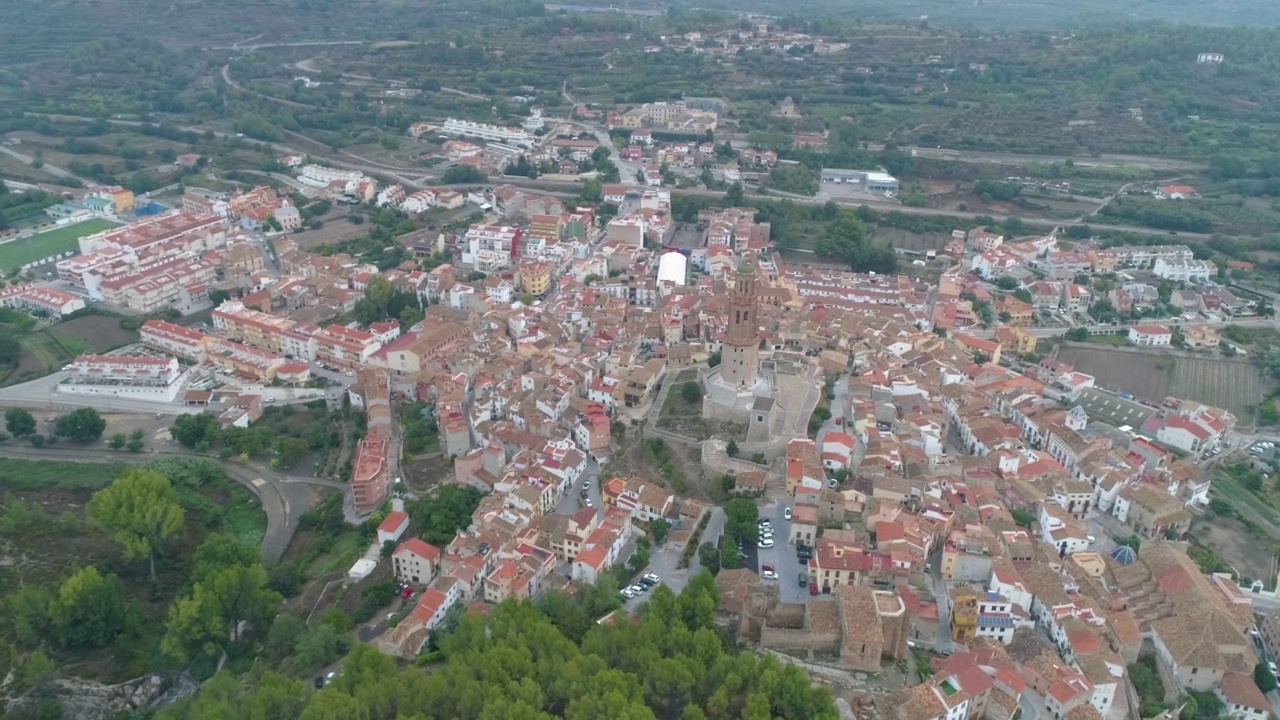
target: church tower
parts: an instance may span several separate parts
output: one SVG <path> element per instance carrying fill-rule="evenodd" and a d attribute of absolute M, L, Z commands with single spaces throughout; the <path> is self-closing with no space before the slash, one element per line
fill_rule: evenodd
<path fill-rule="evenodd" d="M 738 268 L 733 287 L 729 294 L 728 312 L 729 324 L 722 346 L 721 376 L 724 382 L 733 387 L 751 387 L 756 383 L 759 371 L 759 345 L 757 311 L 758 301 L 757 279 L 754 266 L 745 262 Z"/>

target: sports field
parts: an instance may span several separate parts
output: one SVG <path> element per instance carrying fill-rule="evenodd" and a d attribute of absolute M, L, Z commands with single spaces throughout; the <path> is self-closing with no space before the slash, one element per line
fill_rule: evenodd
<path fill-rule="evenodd" d="M 0 244 L 0 269 L 10 271 L 24 264 L 43 259 L 61 252 L 77 249 L 79 238 L 118 226 L 117 224 L 103 219 L 91 219 L 66 226 L 60 227 L 24 238 Z"/>

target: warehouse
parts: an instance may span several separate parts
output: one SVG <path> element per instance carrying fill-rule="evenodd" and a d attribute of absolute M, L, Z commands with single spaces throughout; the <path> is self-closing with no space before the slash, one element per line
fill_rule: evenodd
<path fill-rule="evenodd" d="M 887 173 L 876 171 L 863 171 L 844 169 L 823 169 L 821 173 L 821 183 L 826 183 L 851 185 L 855 189 L 871 192 L 897 192 L 899 188 L 898 180 Z"/>

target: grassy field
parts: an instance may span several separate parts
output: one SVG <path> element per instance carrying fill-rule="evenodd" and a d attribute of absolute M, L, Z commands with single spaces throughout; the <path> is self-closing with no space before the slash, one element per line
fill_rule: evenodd
<path fill-rule="evenodd" d="M 55 488 L 63 490 L 96 490 L 108 484 L 123 471 L 125 465 L 0 458 L 0 485 L 12 490 L 26 490 L 40 488 Z"/>
<path fill-rule="evenodd" d="M 24 264 L 39 260 L 61 252 L 78 249 L 77 239 L 118 226 L 117 224 L 103 219 L 93 219 L 70 225 L 61 227 L 17 240 L 0 244 L 0 269 L 12 270 Z"/>

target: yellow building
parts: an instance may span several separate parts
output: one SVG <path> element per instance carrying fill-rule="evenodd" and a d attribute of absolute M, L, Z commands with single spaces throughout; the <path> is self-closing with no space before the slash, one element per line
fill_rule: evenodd
<path fill-rule="evenodd" d="M 542 296 L 550 290 L 551 276 L 551 267 L 549 263 L 541 261 L 527 261 L 520 264 L 520 275 L 522 291 L 537 298 Z"/>
<path fill-rule="evenodd" d="M 110 193 L 114 208 L 117 214 L 132 210 L 135 205 L 135 199 L 134 194 L 130 190 L 117 186 L 106 189 L 106 192 Z"/>
<path fill-rule="evenodd" d="M 952 604 L 950 629 L 953 641 L 963 643 L 976 636 L 978 624 L 978 608 L 979 592 L 969 587 L 956 587 L 951 590 L 951 598 Z"/>

